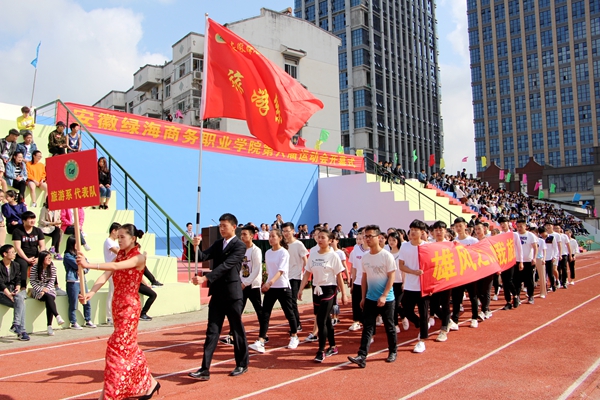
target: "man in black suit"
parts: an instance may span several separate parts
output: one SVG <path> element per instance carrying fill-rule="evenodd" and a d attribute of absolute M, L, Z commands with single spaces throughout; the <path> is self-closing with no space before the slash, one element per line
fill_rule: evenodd
<path fill-rule="evenodd" d="M 198 261 L 214 260 L 211 271 L 202 277 L 193 277 L 193 284 L 200 285 L 208 280 L 210 300 L 209 304 L 208 321 L 202 366 L 198 371 L 189 373 L 190 377 L 205 381 L 211 379 L 209 370 L 212 358 L 219 339 L 225 317 L 228 318 L 230 329 L 233 333 L 236 367 L 229 376 L 237 376 L 247 372 L 248 368 L 249 357 L 246 336 L 241 316 L 243 311 L 243 295 L 240 276 L 241 265 L 247 248 L 235 235 L 235 230 L 238 223 L 237 219 L 234 215 L 227 213 L 221 216 L 219 220 L 219 230 L 223 239 L 216 241 L 204 252 L 197 248 L 200 242 L 199 236 L 193 239 L 194 249 L 198 254 Z"/>

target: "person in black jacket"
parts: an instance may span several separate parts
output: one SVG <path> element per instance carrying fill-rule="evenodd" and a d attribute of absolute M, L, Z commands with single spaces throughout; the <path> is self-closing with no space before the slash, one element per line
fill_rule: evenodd
<path fill-rule="evenodd" d="M 110 199 L 111 195 L 111 188 L 112 180 L 110 171 L 108 167 L 107 161 L 105 157 L 100 157 L 98 161 L 99 188 L 100 194 L 100 209 L 108 209 L 108 203 Z"/>
<path fill-rule="evenodd" d="M 197 253 L 199 261 L 214 260 L 210 272 L 203 276 L 195 276 L 192 281 L 196 286 L 208 281 L 210 298 L 208 317 L 208 321 L 202 366 L 199 370 L 188 374 L 192 378 L 205 381 L 210 379 L 210 366 L 215 349 L 218 343 L 225 316 L 227 317 L 234 340 L 234 353 L 237 367 L 231 372 L 229 376 L 237 376 L 247 372 L 249 356 L 245 330 L 242 322 L 243 302 L 243 294 L 240 276 L 240 271 L 246 248 L 243 242 L 234 235 L 238 222 L 234 215 L 227 213 L 219 217 L 219 230 L 223 239 L 215 241 L 206 251 L 199 250 L 200 236 L 193 239 L 194 249 Z"/>
<path fill-rule="evenodd" d="M 7 244 L 0 247 L 0 255 L 2 258 L 0 261 L 0 304 L 14 309 L 13 325 L 11 326 L 10 331 L 17 334 L 20 340 L 28 341 L 29 337 L 25 329 L 25 291 L 21 291 L 21 270 L 19 265 L 14 261 L 16 256 L 15 248 L 11 245 Z"/>

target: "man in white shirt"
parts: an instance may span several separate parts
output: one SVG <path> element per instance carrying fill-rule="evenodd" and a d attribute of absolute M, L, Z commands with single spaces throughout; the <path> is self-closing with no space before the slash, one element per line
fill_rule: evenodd
<path fill-rule="evenodd" d="M 573 237 L 573 231 L 569 229 L 565 231 L 565 235 L 566 234 L 569 240 L 571 255 L 569 262 L 570 278 L 570 284 L 573 285 L 576 283 L 574 282 L 575 276 L 575 259 L 576 255 L 580 253 L 578 241 Z"/>
<path fill-rule="evenodd" d="M 351 276 L 350 280 L 353 322 L 349 329 L 351 331 L 355 331 L 361 329 L 361 323 L 363 322 L 362 311 L 360 304 L 362 297 L 362 290 L 361 286 L 362 282 L 362 256 L 369 251 L 369 248 L 363 246 L 364 236 L 364 228 L 357 229 L 356 244 L 350 254 L 348 262 L 351 264 Z"/>
<path fill-rule="evenodd" d="M 528 304 L 534 304 L 534 267 L 533 263 L 538 251 L 538 241 L 534 234 L 528 231 L 525 219 L 519 219 L 517 222 L 517 229 L 522 247 L 523 253 L 523 269 L 520 274 L 517 297 L 520 297 L 520 293 L 521 283 L 523 283 L 527 290 Z"/>
<path fill-rule="evenodd" d="M 471 305 L 471 328 L 478 328 L 478 305 L 477 286 L 475 281 L 452 289 L 452 302 L 453 308 L 452 319 L 458 326 L 460 312 L 465 290 L 468 292 Z M 465 219 L 461 217 L 459 217 L 454 220 L 454 230 L 457 235 L 455 241 L 465 246 L 467 246 L 478 243 L 477 239 L 467 234 L 467 223 Z"/>
<path fill-rule="evenodd" d="M 570 243 L 568 236 L 562 232 L 562 227 L 556 223 L 554 226 L 554 230 L 560 237 L 560 258 L 558 264 L 558 271 L 560 284 L 563 289 L 568 289 L 567 280 L 567 274 L 568 262 L 570 262 L 572 258 L 571 254 L 572 254 Z"/>
<path fill-rule="evenodd" d="M 110 225 L 109 231 L 109 237 L 105 241 L 103 246 L 104 258 L 105 262 L 110 262 L 114 261 L 116 257 L 119 250 L 119 245 L 117 239 L 117 233 L 121 226 L 121 224 L 115 222 Z M 109 279 L 109 287 L 106 306 L 106 321 L 107 325 L 113 325 L 112 314 L 112 302 L 114 291 L 114 286 L 112 276 Z"/>
<path fill-rule="evenodd" d="M 288 245 L 289 258 L 289 273 L 288 277 L 291 285 L 293 310 L 298 326 L 298 332 L 302 331 L 297 302 L 299 289 L 301 284 L 309 253 L 303 243 L 295 238 L 295 228 L 293 222 L 282 223 L 282 233 Z M 278 213 L 279 218 L 281 217 Z"/>
<path fill-rule="evenodd" d="M 452 290 L 448 289 L 440 292 L 432 293 L 430 304 L 431 315 L 437 315 L 440 320 L 442 325 L 439 333 L 436 339 L 437 342 L 442 342 L 446 341 L 449 330 L 458 330 L 458 325 L 453 322 L 450 318 L 450 299 Z M 443 242 L 447 241 L 445 238 L 447 230 L 447 224 L 442 221 L 437 221 L 432 225 L 434 242 Z"/>
<path fill-rule="evenodd" d="M 514 248 L 516 256 L 516 264 L 502 272 L 501 275 L 505 299 L 507 303 L 503 308 L 503 310 L 509 310 L 513 308 L 517 308 L 520 304 L 516 282 L 520 291 L 520 283 L 518 279 L 519 273 L 523 268 L 522 257 L 522 248 L 520 238 L 517 232 L 510 231 L 509 220 L 507 217 L 503 216 L 498 219 L 500 226 L 501 233 L 506 233 L 510 232 L 513 234 Z"/>
<path fill-rule="evenodd" d="M 538 275 L 540 286 L 540 298 L 545 298 L 547 294 L 546 278 L 545 263 L 547 247 L 545 240 L 541 235 L 547 231 L 543 226 L 538 227 L 540 228 L 534 229 L 534 233 L 538 239 L 538 251 L 536 257 L 536 268 Z"/>
<path fill-rule="evenodd" d="M 545 231 L 540 233 L 542 238 L 544 239 L 547 247 L 545 261 L 545 265 L 546 275 L 550 284 L 550 291 L 556 291 L 556 272 L 557 260 L 559 256 L 559 247 L 557 238 L 553 232 L 553 224 L 548 222 L 545 225 Z"/>

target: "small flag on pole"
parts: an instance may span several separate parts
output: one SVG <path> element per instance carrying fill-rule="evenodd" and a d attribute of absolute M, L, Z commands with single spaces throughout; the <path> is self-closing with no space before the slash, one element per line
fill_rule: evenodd
<path fill-rule="evenodd" d="M 506 177 L 505 182 L 508 182 L 506 183 L 510 182 L 511 177 L 511 173 L 510 172 L 506 174 Z"/>
<path fill-rule="evenodd" d="M 415 148 L 412 153 L 413 158 L 413 162 L 416 162 L 418 158 L 417 153 L 416 155 L 417 151 Z"/>
<path fill-rule="evenodd" d="M 435 165 L 435 156 L 434 154 L 430 154 L 429 165 L 431 167 Z"/>
<path fill-rule="evenodd" d="M 578 193 L 575 193 L 572 200 L 573 202 L 577 202 L 580 201 L 581 197 L 582 196 Z"/>
<path fill-rule="evenodd" d="M 499 178 L 500 180 L 504 180 L 505 176 L 504 170 L 500 170 L 499 173 Z"/>
<path fill-rule="evenodd" d="M 393 157 L 394 163 L 395 164 L 397 164 L 398 160 L 398 154 L 396 153 L 394 153 L 394 159 Z"/>
<path fill-rule="evenodd" d="M 482 168 L 487 166 L 487 158 L 484 156 L 482 156 L 481 159 Z"/>
<path fill-rule="evenodd" d="M 540 190 L 542 185 L 541 182 L 537 181 L 539 182 L 536 182 L 534 189 L 534 191 L 537 191 L 539 188 Z"/>
<path fill-rule="evenodd" d="M 540 190 L 538 194 L 538 199 L 544 199 L 544 191 L 542 190 Z"/>
<path fill-rule="evenodd" d="M 556 184 L 552 183 L 550 186 L 550 193 L 555 193 L 556 188 Z"/>
<path fill-rule="evenodd" d="M 324 143 L 325 142 L 327 141 L 330 135 L 330 134 L 327 130 L 323 129 L 322 129 L 320 134 L 320 138 L 319 140 Z"/>
<path fill-rule="evenodd" d="M 34 60 L 32 60 L 31 65 L 35 67 L 37 70 L 37 65 L 39 54 L 40 47 L 41 45 L 41 41 L 40 41 L 37 47 L 36 52 L 36 56 Z"/>
<path fill-rule="evenodd" d="M 589 205 L 589 201 L 586 201 L 583 205 L 582 203 L 582 208 L 585 209 L 587 209 L 585 208 Z"/>
<path fill-rule="evenodd" d="M 594 208 L 593 213 L 594 217 L 597 217 L 597 210 L 598 209 Z"/>
<path fill-rule="evenodd" d="M 522 176 L 522 182 L 523 184 L 527 184 L 527 176 L 528 175 L 524 174 Z"/>
<path fill-rule="evenodd" d="M 467 162 L 468 161 L 468 157 L 464 157 L 462 160 L 462 162 Z"/>
<path fill-rule="evenodd" d="M 342 145 L 339 145 L 337 149 L 337 153 L 342 154 L 344 154 L 344 149 Z"/>
<path fill-rule="evenodd" d="M 440 161 L 440 169 L 444 169 L 445 167 L 445 162 L 443 158 L 441 158 Z"/>
<path fill-rule="evenodd" d="M 315 143 L 315 148 L 316 150 L 320 150 L 321 144 L 324 142 L 321 140 L 317 140 L 316 145 Z"/>
<path fill-rule="evenodd" d="M 356 152 L 356 156 L 357 156 L 361 157 L 365 155 L 364 154 L 363 149 L 357 149 Z"/>

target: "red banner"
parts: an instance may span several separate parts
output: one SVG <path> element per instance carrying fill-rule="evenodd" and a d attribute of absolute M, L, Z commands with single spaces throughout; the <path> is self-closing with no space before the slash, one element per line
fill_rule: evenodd
<path fill-rule="evenodd" d="M 100 204 L 99 191 L 99 186 L 97 160 L 97 154 L 95 149 L 51 157 L 46 159 L 46 170 L 48 178 L 47 182 L 48 188 L 48 208 L 51 210 L 57 210 L 73 208 L 78 208 L 90 206 L 96 206 Z"/>
<path fill-rule="evenodd" d="M 198 150 L 200 133 L 199 128 L 107 109 L 85 106 L 72 103 L 64 103 L 68 108 L 89 131 L 128 139 L 139 140 L 160 144 L 188 148 Z M 321 165 L 360 172 L 364 172 L 364 166 L 363 157 L 335 153 L 308 149 L 299 149 L 294 152 L 285 153 L 275 151 L 254 137 L 235 134 L 216 130 L 204 129 L 203 136 L 203 150 L 233 155 L 269 160 Z M 59 104 L 57 111 L 57 121 L 61 120 L 66 123 L 68 111 Z M 74 122 L 71 116 L 69 123 Z"/>
<path fill-rule="evenodd" d="M 470 283 L 495 273 L 503 271 L 515 265 L 516 259 L 513 233 L 505 233 L 491 237 L 469 246 L 465 246 L 457 242 L 440 242 L 427 244 L 419 247 L 419 257 L 420 267 L 423 271 L 421 278 L 422 295 L 424 296 Z"/>

